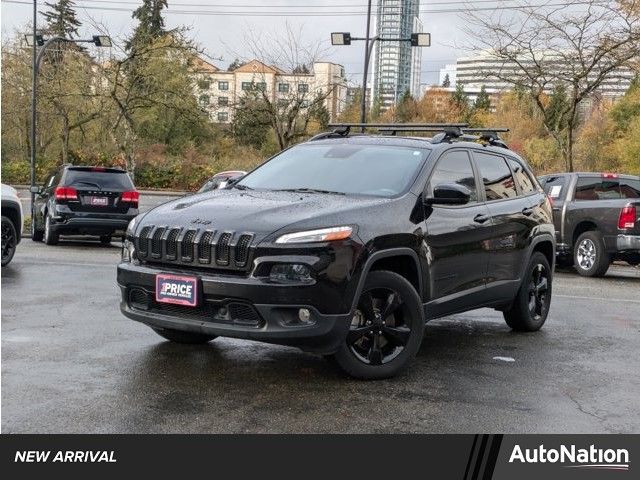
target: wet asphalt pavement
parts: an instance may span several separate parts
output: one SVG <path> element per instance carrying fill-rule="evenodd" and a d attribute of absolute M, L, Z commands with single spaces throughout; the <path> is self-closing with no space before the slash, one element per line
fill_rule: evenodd
<path fill-rule="evenodd" d="M 53 248 L 27 239 L 20 244 L 13 262 L 2 270 L 2 433 L 70 432 L 103 433 L 190 432 L 197 433 L 248 432 L 489 432 L 498 433 L 521 432 L 640 433 L 640 270 L 614 266 L 605 279 L 585 279 L 569 271 L 556 273 L 551 315 L 542 331 L 532 334 L 512 334 L 497 311 L 484 310 L 453 316 L 430 323 L 416 361 L 406 373 L 392 380 L 368 382 L 350 380 L 322 358 L 285 347 L 220 338 L 205 346 L 170 345 L 147 327 L 122 317 L 118 309 L 119 295 L 115 279 L 120 244 L 104 247 L 89 241 L 64 242 Z"/>

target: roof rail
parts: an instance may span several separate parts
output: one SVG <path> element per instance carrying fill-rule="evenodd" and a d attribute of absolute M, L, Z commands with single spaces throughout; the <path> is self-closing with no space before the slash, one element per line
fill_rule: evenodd
<path fill-rule="evenodd" d="M 349 135 L 351 127 L 350 125 L 335 125 L 329 124 L 328 127 L 336 127 L 332 131 L 320 133 L 311 138 L 309 141 L 315 141 L 324 139 L 328 138 L 339 137 L 346 137 Z"/>

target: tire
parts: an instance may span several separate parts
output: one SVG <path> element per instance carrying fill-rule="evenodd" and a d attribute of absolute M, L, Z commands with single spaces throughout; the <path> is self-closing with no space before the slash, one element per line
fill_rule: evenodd
<path fill-rule="evenodd" d="M 51 224 L 50 216 L 47 214 L 45 218 L 45 226 L 43 239 L 46 245 L 57 245 L 59 240 L 59 234 L 52 229 Z"/>
<path fill-rule="evenodd" d="M 574 262 L 576 270 L 580 275 L 588 277 L 600 277 L 604 276 L 609 268 L 611 261 L 611 256 L 607 254 L 602 236 L 598 231 L 588 231 L 579 236 L 574 246 Z"/>
<path fill-rule="evenodd" d="M 160 336 L 172 342 L 182 344 L 204 344 L 216 338 L 216 336 L 202 334 L 170 329 L 151 328 Z"/>
<path fill-rule="evenodd" d="M 100 236 L 100 243 L 105 246 L 109 246 L 110 245 L 112 240 L 112 236 L 110 235 L 102 235 L 104 236 Z"/>
<path fill-rule="evenodd" d="M 43 230 L 37 230 L 36 227 L 36 222 L 34 217 L 32 217 L 31 224 L 31 239 L 36 242 L 40 242 L 43 240 L 44 232 Z"/>
<path fill-rule="evenodd" d="M 553 273 L 546 257 L 540 252 L 534 252 L 527 267 L 522 283 L 515 299 L 510 309 L 503 312 L 504 319 L 509 327 L 516 331 L 529 332 L 538 331 L 544 324 L 548 315 L 552 292 Z"/>
<path fill-rule="evenodd" d="M 425 323 L 423 307 L 420 297 L 409 281 L 394 272 L 384 271 L 375 271 L 368 274 L 358 301 L 358 305 L 347 336 L 338 351 L 329 358 L 334 361 L 350 376 L 361 379 L 383 379 L 395 376 L 407 368 L 418 352 L 423 338 Z"/>
<path fill-rule="evenodd" d="M 17 234 L 15 226 L 11 220 L 5 216 L 1 216 L 1 266 L 3 267 L 9 264 L 13 257 L 14 256 L 17 244 Z"/>

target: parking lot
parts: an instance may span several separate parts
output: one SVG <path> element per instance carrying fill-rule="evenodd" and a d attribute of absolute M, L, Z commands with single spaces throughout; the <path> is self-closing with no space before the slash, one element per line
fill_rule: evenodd
<path fill-rule="evenodd" d="M 291 348 L 220 338 L 204 346 L 173 345 L 163 340 L 148 328 L 125 318 L 118 310 L 119 292 L 115 282 L 120 243 L 102 248 L 97 241 L 78 239 L 50 247 L 24 239 L 12 263 L 2 270 L 2 429 L 4 433 L 67 432 L 272 432 L 537 432 L 636 432 L 640 430 L 640 294 L 640 270 L 616 265 L 605 279 L 585 279 L 568 270 L 556 273 L 551 315 L 541 333 L 512 334 L 497 311 L 483 310 L 449 317 L 429 323 L 421 350 L 411 369 L 396 379 L 377 382 L 354 381 L 321 358 Z"/>

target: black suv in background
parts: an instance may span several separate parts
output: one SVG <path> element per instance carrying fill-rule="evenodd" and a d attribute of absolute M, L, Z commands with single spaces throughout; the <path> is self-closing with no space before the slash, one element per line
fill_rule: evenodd
<path fill-rule="evenodd" d="M 426 320 L 486 306 L 501 310 L 508 325 L 517 331 L 536 331 L 545 323 L 551 302 L 555 241 L 549 201 L 525 162 L 490 132 L 471 135 L 459 126 L 443 128 L 431 126 L 377 126 L 389 135 L 350 135 L 351 125 L 344 126 L 284 151 L 247 174 L 232 187 L 178 199 L 139 216 L 128 229 L 117 277 L 122 294 L 121 311 L 128 317 L 148 325 L 164 338 L 181 343 L 205 343 L 220 335 L 295 346 L 332 357 L 350 375 L 361 378 L 384 378 L 397 374 L 415 357 L 422 341 Z M 399 137 L 397 132 L 440 129 L 433 138 Z"/>
<path fill-rule="evenodd" d="M 540 177 L 540 181 L 552 203 L 554 223 L 556 232 L 558 261 L 559 265 L 566 266 L 574 265 L 578 273 L 584 276 L 603 276 L 613 261 L 620 260 L 635 265 L 640 264 L 640 177 L 607 173 L 560 173 Z"/>
<path fill-rule="evenodd" d="M 35 205 L 35 215 L 31 229 L 33 241 L 45 241 L 46 245 L 53 245 L 57 243 L 60 235 L 98 235 L 103 244 L 110 244 L 112 235 L 116 233 L 123 235 L 129 223 L 138 213 L 139 194 L 127 172 L 121 169 L 100 167 L 70 166 L 65 165 L 52 174 L 36 196 Z"/>

